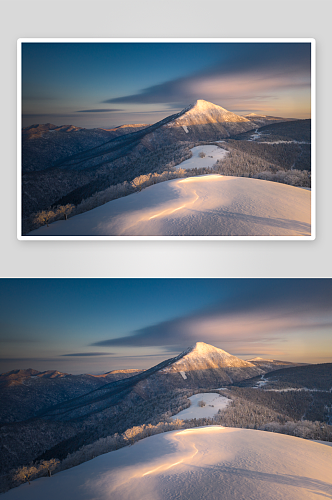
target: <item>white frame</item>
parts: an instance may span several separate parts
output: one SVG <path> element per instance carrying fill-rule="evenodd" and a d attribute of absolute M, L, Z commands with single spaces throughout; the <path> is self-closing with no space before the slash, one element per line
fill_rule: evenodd
<path fill-rule="evenodd" d="M 72 38 L 20 38 L 17 42 L 17 239 L 21 241 L 54 240 L 95 240 L 99 241 L 106 240 L 110 241 L 117 240 L 127 241 L 134 240 L 162 240 L 166 241 L 201 240 L 238 240 L 285 240 L 302 241 L 315 240 L 316 236 L 316 41 L 312 38 Z M 180 236 L 25 236 L 21 235 L 22 183 L 22 174 L 21 161 L 22 149 L 21 145 L 22 115 L 22 56 L 21 47 L 23 43 L 311 43 L 311 49 L 311 236 L 305 236 Z"/>

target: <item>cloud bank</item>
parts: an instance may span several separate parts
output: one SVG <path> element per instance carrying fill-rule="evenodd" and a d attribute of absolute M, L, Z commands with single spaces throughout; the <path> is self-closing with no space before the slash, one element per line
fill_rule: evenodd
<path fill-rule="evenodd" d="M 171 350 L 177 346 L 187 347 L 200 340 L 213 344 L 220 343 L 253 344 L 258 342 L 260 346 L 273 342 L 281 343 L 287 341 L 287 335 L 292 332 L 332 328 L 332 280 L 276 280 L 249 280 L 244 282 L 234 290 L 227 299 L 219 302 L 210 307 L 195 313 L 141 328 L 126 336 L 97 341 L 90 345 L 97 346 L 114 346 L 139 347 L 158 346 Z"/>
<path fill-rule="evenodd" d="M 228 44 L 227 57 L 220 60 L 218 64 L 190 75 L 147 87 L 139 93 L 108 99 L 101 102 L 106 103 L 145 104 L 167 104 L 171 107 L 182 107 L 198 99 L 202 99 L 220 102 L 231 100 L 241 100 L 241 101 L 278 99 L 278 95 L 286 90 L 291 92 L 295 92 L 305 88 L 310 88 L 310 44 L 269 43 L 235 44 Z"/>
<path fill-rule="evenodd" d="M 87 352 L 83 353 L 75 353 L 63 354 L 60 356 L 77 357 L 96 356 L 107 356 L 114 355 L 114 353 L 98 352 Z"/>
<path fill-rule="evenodd" d="M 94 109 L 80 110 L 76 112 L 81 113 L 97 113 L 101 112 L 102 113 L 111 112 L 124 111 L 121 109 L 114 108 L 112 109 Z"/>

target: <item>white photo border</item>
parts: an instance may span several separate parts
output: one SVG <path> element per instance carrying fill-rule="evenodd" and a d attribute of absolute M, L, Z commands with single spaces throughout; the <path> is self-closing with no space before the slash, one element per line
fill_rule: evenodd
<path fill-rule="evenodd" d="M 17 42 L 17 239 L 21 241 L 71 240 L 84 241 L 82 240 L 109 241 L 121 240 L 125 241 L 152 240 L 175 241 L 192 240 L 197 241 L 202 240 L 207 241 L 226 240 L 230 241 L 259 240 L 271 241 L 276 240 L 308 241 L 316 239 L 316 40 L 312 38 L 19 38 Z M 22 235 L 22 106 L 22 43 L 311 43 L 311 49 L 311 234 L 307 236 L 190 236 L 34 236 Z"/>

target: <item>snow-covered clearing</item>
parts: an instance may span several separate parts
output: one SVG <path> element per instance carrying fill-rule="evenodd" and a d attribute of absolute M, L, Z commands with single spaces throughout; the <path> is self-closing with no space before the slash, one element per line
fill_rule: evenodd
<path fill-rule="evenodd" d="M 189 133 L 189 131 L 186 125 L 182 125 L 182 127 L 186 133 Z"/>
<path fill-rule="evenodd" d="M 186 170 L 194 168 L 208 168 L 213 166 L 217 161 L 225 158 L 229 152 L 217 146 L 213 145 L 204 145 L 192 148 L 191 151 L 193 156 L 179 164 L 176 168 L 182 168 Z M 201 153 L 206 155 L 202 159 L 199 155 Z"/>
<path fill-rule="evenodd" d="M 190 500 L 249 500 L 318 500 L 332 497 L 332 448 L 315 442 L 281 434 L 264 432 L 256 430 L 209 426 L 165 433 L 146 438 L 135 444 L 101 456 L 78 466 L 55 475 L 35 480 L 29 486 L 27 483 L 4 494 L 2 500 Z"/>
<path fill-rule="evenodd" d="M 332 388 L 329 390 L 310 389 L 305 387 L 303 388 L 294 388 L 276 389 L 264 389 L 266 393 L 267 392 L 285 392 L 296 391 L 317 392 L 329 393 L 332 392 Z"/>
<path fill-rule="evenodd" d="M 269 381 L 265 379 L 263 374 L 261 377 L 261 381 L 260 379 L 256 384 L 256 387 L 254 388 L 259 388 L 267 384 L 268 382 Z"/>
<path fill-rule="evenodd" d="M 293 140 L 289 141 L 280 140 L 278 141 L 265 141 L 261 142 L 259 141 L 255 141 L 259 144 L 268 144 L 266 145 L 273 144 L 310 144 L 310 142 L 300 141 Z"/>
<path fill-rule="evenodd" d="M 230 402 L 231 400 L 216 393 L 201 393 L 189 397 L 190 403 L 191 401 L 191 406 L 181 411 L 177 414 L 173 416 L 173 419 L 182 419 L 182 420 L 198 418 L 212 418 L 218 413 L 219 409 L 224 409 Z M 201 407 L 197 405 L 201 401 L 205 401 L 205 406 Z"/>
<path fill-rule="evenodd" d="M 247 140 L 251 141 L 256 141 L 256 139 L 260 137 L 262 134 L 262 132 L 258 132 L 258 128 L 257 130 L 256 128 L 255 133 L 254 133 L 249 137 L 251 138 Z"/>
<path fill-rule="evenodd" d="M 94 209 L 64 221 L 58 221 L 31 232 L 28 236 L 200 236 L 309 236 L 311 231 L 310 227 L 311 191 L 279 183 L 249 178 L 215 175 L 206 175 L 172 180 L 151 186 L 139 192 L 114 200 Z"/>

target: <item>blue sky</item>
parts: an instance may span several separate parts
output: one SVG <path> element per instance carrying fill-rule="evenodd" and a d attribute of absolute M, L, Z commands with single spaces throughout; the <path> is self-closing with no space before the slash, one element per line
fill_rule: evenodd
<path fill-rule="evenodd" d="M 76 43 L 26 43 L 22 43 L 22 96 L 23 126 L 39 123 L 70 124 L 87 128 L 100 127 L 109 128 L 127 123 L 153 123 L 183 108 L 198 99 L 205 99 L 236 113 L 242 114 L 253 112 L 277 116 L 304 118 L 310 118 L 310 44 L 306 43 Z"/>
<path fill-rule="evenodd" d="M 148 368 L 163 360 L 176 355 L 197 341 L 207 342 L 244 359 L 256 356 L 293 361 L 314 362 L 332 362 L 332 280 L 307 279 L 74 279 L 0 279 L 1 349 L 0 372 L 21 368 L 54 369 L 71 373 L 102 373 L 113 369 L 132 368 Z"/>

